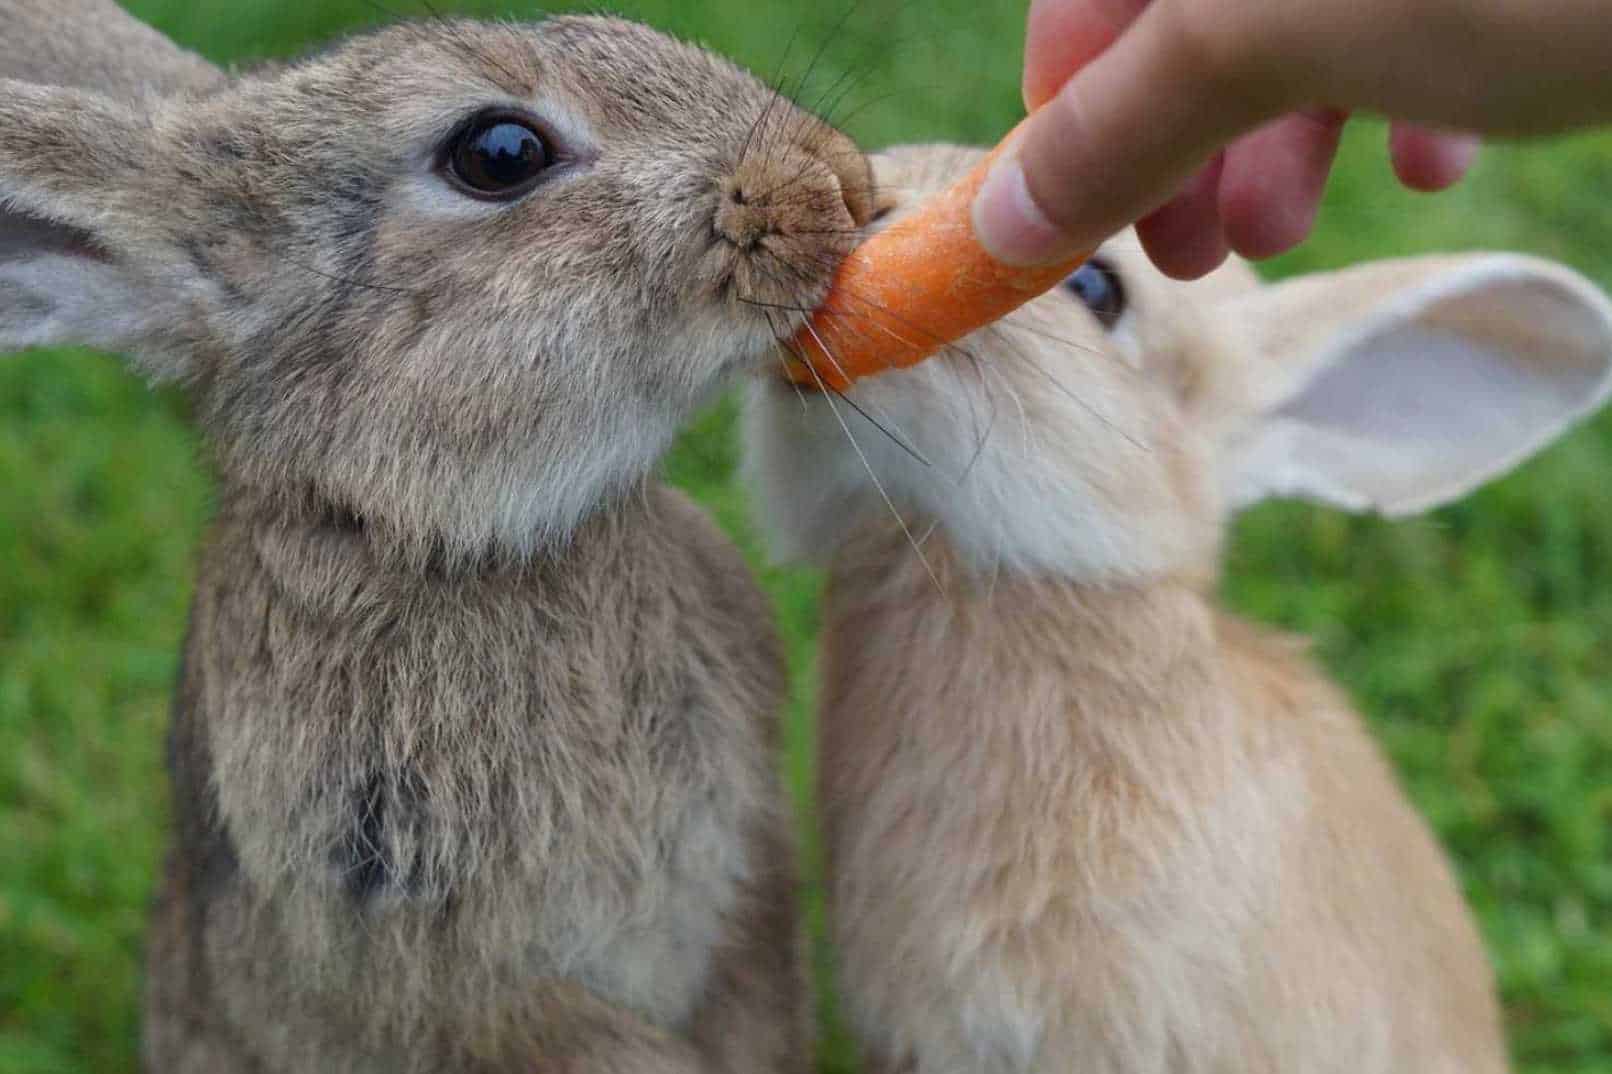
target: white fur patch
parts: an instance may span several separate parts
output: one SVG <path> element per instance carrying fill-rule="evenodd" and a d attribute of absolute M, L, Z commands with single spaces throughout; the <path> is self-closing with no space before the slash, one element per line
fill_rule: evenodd
<path fill-rule="evenodd" d="M 873 519 L 891 515 L 873 483 L 881 484 L 920 544 L 930 525 L 942 527 L 948 540 L 977 571 L 1057 572 L 1105 579 L 1133 576 L 1167 568 L 1201 553 L 1203 534 L 1190 523 L 1155 447 L 1158 412 L 1130 383 L 1142 374 L 1105 351 L 1070 357 L 1049 353 L 1045 347 L 1001 345 L 975 363 L 943 356 L 910 370 L 863 380 L 850 390 L 850 398 L 907 446 L 903 447 L 842 401 L 815 391 L 798 398 L 785 387 L 766 382 L 752 388 L 745 418 L 748 475 L 775 553 L 784 558 L 824 562 L 851 533 Z M 1089 378 L 1067 368 L 1066 361 L 1099 364 L 1103 375 Z M 841 418 L 860 451 L 851 449 Z"/>

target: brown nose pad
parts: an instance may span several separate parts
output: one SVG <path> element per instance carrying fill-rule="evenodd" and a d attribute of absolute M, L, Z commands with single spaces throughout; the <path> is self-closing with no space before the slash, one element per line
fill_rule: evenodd
<path fill-rule="evenodd" d="M 847 137 L 833 131 L 829 137 L 818 135 L 799 144 L 746 156 L 723 184 L 714 222 L 718 234 L 742 250 L 752 250 L 770 235 L 824 236 L 859 229 L 873 217 L 875 201 L 871 165 Z"/>
<path fill-rule="evenodd" d="M 764 176 L 755 174 L 755 170 L 741 167 L 740 173 L 730 177 L 724 185 L 714 225 L 721 236 L 742 250 L 750 250 L 757 246 L 763 238 L 777 230 L 768 205 L 782 180 L 770 180 Z"/>

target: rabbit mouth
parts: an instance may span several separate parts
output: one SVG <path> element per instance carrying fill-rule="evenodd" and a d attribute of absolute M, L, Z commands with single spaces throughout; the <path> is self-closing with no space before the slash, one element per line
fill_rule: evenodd
<path fill-rule="evenodd" d="M 798 312 L 793 310 L 773 311 L 765 331 L 754 345 L 748 346 L 730 362 L 727 372 L 769 380 L 779 379 L 781 370 L 791 361 L 789 350 L 791 338 L 809 322 L 810 311 L 804 307 Z"/>

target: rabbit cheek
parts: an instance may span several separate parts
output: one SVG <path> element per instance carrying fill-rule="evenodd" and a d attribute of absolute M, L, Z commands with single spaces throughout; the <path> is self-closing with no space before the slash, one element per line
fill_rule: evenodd
<path fill-rule="evenodd" d="M 265 252 L 235 234 L 186 239 L 182 245 L 182 250 L 196 274 L 211 283 L 215 293 L 224 306 L 232 310 L 244 310 L 255 304 L 251 282 L 260 279 L 267 270 L 269 262 Z"/>

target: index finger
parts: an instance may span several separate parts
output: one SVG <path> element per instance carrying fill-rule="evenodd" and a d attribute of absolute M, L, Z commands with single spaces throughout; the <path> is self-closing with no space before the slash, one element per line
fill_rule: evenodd
<path fill-rule="evenodd" d="M 1110 46 L 1146 7 L 1150 0 L 1033 0 L 1027 22 L 1023 86 L 1024 101 L 1028 110 L 1033 111 L 1052 98 L 1075 73 Z"/>
<path fill-rule="evenodd" d="M 1163 0 L 1151 4 L 1118 41 L 1064 84 L 1055 96 L 1028 118 L 1012 152 L 989 174 L 974 207 L 974 226 L 983 245 L 996 258 L 1012 265 L 1044 265 L 1094 245 L 1165 203 L 1198 168 L 1233 137 L 1292 107 L 1281 80 L 1270 78 L 1264 66 L 1246 59 L 1249 48 L 1268 46 L 1259 34 L 1232 34 L 1228 44 L 1206 48 L 1196 26 L 1187 23 L 1186 0 Z"/>

